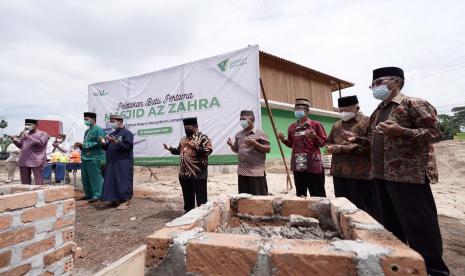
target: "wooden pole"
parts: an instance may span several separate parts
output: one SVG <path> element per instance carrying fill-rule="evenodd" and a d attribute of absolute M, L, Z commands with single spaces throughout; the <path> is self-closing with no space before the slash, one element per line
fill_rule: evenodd
<path fill-rule="evenodd" d="M 281 155 L 286 171 L 287 177 L 287 181 L 286 190 L 291 190 L 292 188 L 292 184 L 289 169 L 287 165 L 287 164 L 281 142 L 278 137 L 278 134 L 274 120 L 271 109 L 269 106 L 267 97 L 263 84 L 261 77 L 260 79 L 260 83 L 261 91 L 263 95 L 265 103 L 270 119 L 273 130 L 278 143 L 278 145 Z"/>

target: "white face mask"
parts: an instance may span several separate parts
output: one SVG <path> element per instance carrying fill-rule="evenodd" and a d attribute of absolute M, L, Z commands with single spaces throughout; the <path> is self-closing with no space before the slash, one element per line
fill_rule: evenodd
<path fill-rule="evenodd" d="M 28 125 L 26 125 L 24 129 L 27 131 L 28 131 L 32 130 L 32 126 Z"/>
<path fill-rule="evenodd" d="M 59 143 L 63 142 L 63 140 L 59 138 L 60 139 L 56 139 L 57 142 Z"/>
<path fill-rule="evenodd" d="M 374 98 L 383 101 L 385 100 L 389 97 L 391 93 L 391 91 L 389 90 L 387 85 L 380 85 L 372 88 Z"/>
<path fill-rule="evenodd" d="M 343 111 L 342 113 L 341 111 L 341 116 L 343 121 L 348 121 L 356 116 L 354 112 L 347 112 Z"/>
<path fill-rule="evenodd" d="M 240 124 L 243 129 L 246 129 L 249 125 L 248 121 L 246 120 L 240 120 Z"/>
<path fill-rule="evenodd" d="M 117 129 L 118 127 L 117 123 L 115 122 L 110 122 L 110 127 L 113 129 Z"/>

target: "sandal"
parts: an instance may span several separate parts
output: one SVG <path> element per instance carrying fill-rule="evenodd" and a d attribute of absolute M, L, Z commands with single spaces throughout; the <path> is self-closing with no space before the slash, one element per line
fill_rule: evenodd
<path fill-rule="evenodd" d="M 130 204 L 129 202 L 123 202 L 125 203 L 121 203 L 118 207 L 115 208 L 118 210 L 124 210 L 129 209 L 131 205 Z"/>

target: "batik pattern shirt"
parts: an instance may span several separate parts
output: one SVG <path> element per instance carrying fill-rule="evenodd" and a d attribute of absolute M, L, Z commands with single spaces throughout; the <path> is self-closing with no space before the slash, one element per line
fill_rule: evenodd
<path fill-rule="evenodd" d="M 371 146 L 372 158 L 372 168 L 373 178 L 397 182 L 413 183 L 424 184 L 427 176 L 431 184 L 438 182 L 438 173 L 433 145 L 432 144 L 440 139 L 441 135 L 437 113 L 435 108 L 425 100 L 399 94 L 390 101 L 386 103 L 381 103 L 373 113 L 370 119 Z M 377 125 L 387 120 L 392 120 L 405 128 L 403 136 L 398 137 L 391 137 L 385 136 L 374 131 Z"/>
<path fill-rule="evenodd" d="M 268 136 L 263 131 L 254 128 L 254 129 L 248 131 L 244 130 L 241 131 L 236 134 L 235 139 L 234 145 L 238 150 L 238 167 L 237 171 L 238 175 L 245 176 L 252 176 L 256 177 L 265 175 L 265 167 L 266 153 L 258 150 L 252 146 L 248 145 L 244 142 L 246 138 L 250 138 L 256 141 L 260 144 L 264 145 L 268 145 L 270 144 Z"/>
<path fill-rule="evenodd" d="M 327 140 L 327 146 L 335 145 L 340 147 L 332 155 L 331 167 L 330 172 L 332 176 L 354 179 L 360 179 L 365 180 L 370 178 L 371 160 L 370 151 L 370 147 L 348 142 L 344 135 L 344 132 L 351 132 L 360 137 L 368 137 L 369 118 L 360 113 L 358 113 L 355 117 L 347 121 L 339 120 L 333 126 Z"/>
<path fill-rule="evenodd" d="M 323 172 L 323 164 L 322 164 L 320 148 L 324 146 L 326 142 L 327 136 L 323 126 L 319 122 L 306 118 L 305 122 L 296 122 L 290 125 L 288 129 L 288 137 L 283 143 L 290 148 L 292 148 L 291 161 L 291 169 L 298 172 L 321 173 Z M 312 129 L 315 131 L 316 137 L 312 138 L 308 137 L 308 132 Z"/>
<path fill-rule="evenodd" d="M 177 148 L 170 148 L 169 151 L 174 155 L 180 155 L 181 162 L 180 167 L 179 178 L 203 179 L 207 179 L 208 173 L 208 157 L 212 152 L 212 145 L 211 141 L 208 136 L 202 133 L 198 132 L 193 135 L 192 137 L 184 136 L 181 140 Z M 193 144 L 196 148 L 193 148 L 188 145 L 189 143 Z"/>

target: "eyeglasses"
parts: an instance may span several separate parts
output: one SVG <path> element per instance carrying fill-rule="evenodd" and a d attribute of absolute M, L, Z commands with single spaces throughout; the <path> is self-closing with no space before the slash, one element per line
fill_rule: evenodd
<path fill-rule="evenodd" d="M 396 79 L 390 78 L 379 78 L 375 80 L 374 80 L 370 86 L 369 85 L 369 89 L 374 89 L 372 88 L 380 85 L 387 84 L 388 84 Z"/>

